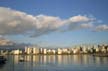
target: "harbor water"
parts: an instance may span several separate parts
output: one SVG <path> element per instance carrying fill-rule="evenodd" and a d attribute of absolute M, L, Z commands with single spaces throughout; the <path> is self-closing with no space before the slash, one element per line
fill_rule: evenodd
<path fill-rule="evenodd" d="M 0 71 L 108 71 L 108 57 L 97 57 L 90 55 L 23 55 L 25 56 L 19 55 L 6 55 L 7 60 L 5 64 L 0 65 Z M 25 61 L 21 62 L 19 61 L 20 57 L 23 57 Z"/>

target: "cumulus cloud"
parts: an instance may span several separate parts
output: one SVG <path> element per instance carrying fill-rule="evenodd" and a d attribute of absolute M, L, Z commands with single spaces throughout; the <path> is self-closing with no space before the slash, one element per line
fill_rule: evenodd
<path fill-rule="evenodd" d="M 9 8 L 1 7 L 0 8 L 0 35 L 12 35 L 23 34 L 21 35 L 25 34 L 28 34 L 32 36 L 39 36 L 41 35 L 50 33 L 56 31 L 60 30 L 62 31 L 69 30 L 82 29 L 84 28 L 88 29 L 93 27 L 93 25 L 94 24 L 90 23 L 96 20 L 92 17 L 93 18 L 89 17 L 80 15 L 71 17 L 67 19 L 62 19 L 58 17 L 52 16 L 42 15 L 38 15 L 36 16 L 30 15 L 24 12 L 14 10 Z M 106 28 L 105 26 L 104 28 Z"/>
<path fill-rule="evenodd" d="M 70 18 L 69 19 L 70 22 L 87 22 L 91 20 L 93 20 L 93 18 L 89 18 L 85 16 L 77 15 L 79 16 L 74 16 Z"/>
<path fill-rule="evenodd" d="M 108 31 L 108 25 L 104 25 L 106 24 L 102 25 L 98 25 L 95 30 L 96 31 Z"/>
<path fill-rule="evenodd" d="M 91 23 L 84 23 L 79 26 L 82 28 L 92 28 L 93 26 L 93 24 Z"/>
<path fill-rule="evenodd" d="M 65 24 L 68 24 L 67 30 L 72 30 L 85 29 L 91 29 L 93 27 L 93 23 L 95 20 L 95 18 L 91 18 L 86 16 L 77 15 L 79 16 L 75 16 L 68 18 L 70 19 L 65 20 Z"/>
<path fill-rule="evenodd" d="M 34 22 L 35 24 L 36 20 L 32 15 L 27 15 L 26 13 L 13 10 L 12 10 L 8 8 L 6 8 L 0 7 L 0 35 L 6 35 L 15 34 L 19 34 L 28 33 L 26 32 L 34 29 L 32 28 L 35 28 Z"/>

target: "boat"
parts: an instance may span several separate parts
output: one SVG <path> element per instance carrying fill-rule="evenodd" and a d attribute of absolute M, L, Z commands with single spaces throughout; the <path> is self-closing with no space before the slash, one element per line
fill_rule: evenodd
<path fill-rule="evenodd" d="M 19 60 L 19 62 L 24 62 L 25 61 L 23 57 L 22 56 Z"/>
<path fill-rule="evenodd" d="M 6 58 L 4 56 L 0 55 L 0 64 L 5 64 L 6 62 Z"/>

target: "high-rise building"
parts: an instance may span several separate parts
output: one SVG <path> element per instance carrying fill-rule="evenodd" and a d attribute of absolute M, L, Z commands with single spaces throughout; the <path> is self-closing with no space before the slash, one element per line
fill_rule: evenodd
<path fill-rule="evenodd" d="M 43 51 L 44 54 L 47 54 L 47 49 L 44 48 Z"/>
<path fill-rule="evenodd" d="M 57 51 L 58 54 L 62 54 L 62 49 L 58 48 Z"/>
<path fill-rule="evenodd" d="M 39 48 L 35 47 L 33 47 L 33 54 L 39 54 Z"/>
<path fill-rule="evenodd" d="M 32 49 L 29 45 L 29 47 L 25 47 L 25 53 L 27 54 L 31 54 L 32 53 Z"/>

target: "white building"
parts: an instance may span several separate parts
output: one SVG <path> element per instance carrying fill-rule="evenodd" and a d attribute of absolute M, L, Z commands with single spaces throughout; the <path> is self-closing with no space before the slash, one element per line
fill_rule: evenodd
<path fill-rule="evenodd" d="M 95 49 L 97 53 L 101 50 L 99 48 L 95 48 Z"/>
<path fill-rule="evenodd" d="M 43 51 L 44 54 L 47 54 L 47 49 L 44 48 Z"/>
<path fill-rule="evenodd" d="M 25 47 L 25 53 L 27 54 L 31 54 L 32 52 L 32 48 L 30 47 Z"/>
<path fill-rule="evenodd" d="M 75 54 L 79 53 L 79 49 L 75 48 L 73 50 L 73 54 Z"/>
<path fill-rule="evenodd" d="M 56 54 L 56 50 L 53 49 L 52 52 L 54 54 Z"/>
<path fill-rule="evenodd" d="M 20 54 L 20 50 L 13 50 L 13 54 L 18 55 Z"/>
<path fill-rule="evenodd" d="M 87 47 L 83 47 L 82 51 L 83 49 L 83 53 L 88 53 L 88 48 Z"/>
<path fill-rule="evenodd" d="M 102 46 L 101 52 L 104 53 L 108 52 L 107 51 L 107 49 L 105 49 L 105 46 Z"/>
<path fill-rule="evenodd" d="M 33 54 L 39 54 L 39 48 L 33 47 Z"/>
<path fill-rule="evenodd" d="M 57 51 L 58 54 L 62 54 L 62 49 L 58 48 Z"/>

